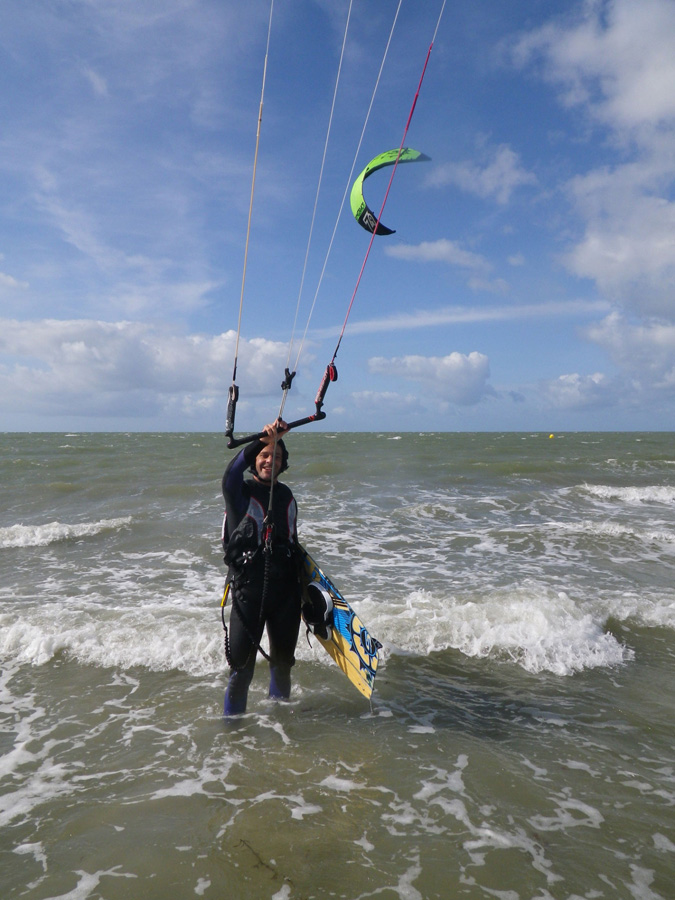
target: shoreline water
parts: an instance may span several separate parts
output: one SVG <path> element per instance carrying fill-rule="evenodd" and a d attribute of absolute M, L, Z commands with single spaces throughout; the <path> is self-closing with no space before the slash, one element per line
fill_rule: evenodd
<path fill-rule="evenodd" d="M 222 505 L 219 480 L 228 457 L 222 436 L 198 434 L 0 436 L 0 467 L 8 498 L 0 516 L 0 885 L 3 896 L 29 898 L 165 898 L 168 894 L 211 898 L 436 897 L 667 900 L 675 878 L 673 661 L 675 656 L 675 452 L 670 434 L 531 435 L 294 434 L 288 478 L 300 505 L 300 535 L 385 647 L 371 705 L 352 689 L 322 651 L 300 637 L 291 703 L 269 703 L 265 660 L 259 659 L 247 714 L 232 724 L 221 719 L 225 674 L 219 604 L 224 575 L 218 538 Z"/>

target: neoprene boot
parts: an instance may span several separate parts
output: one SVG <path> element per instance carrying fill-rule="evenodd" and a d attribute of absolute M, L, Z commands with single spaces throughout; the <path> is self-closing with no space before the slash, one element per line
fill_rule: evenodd
<path fill-rule="evenodd" d="M 224 714 L 226 717 L 244 713 L 246 709 L 248 692 L 251 680 L 251 676 L 246 669 L 242 670 L 236 670 L 231 673 L 225 695 L 224 704 Z"/>
<path fill-rule="evenodd" d="M 285 700 L 289 699 L 291 691 L 291 675 L 289 666 L 275 665 L 270 665 L 270 675 L 269 698 L 279 700 Z"/>

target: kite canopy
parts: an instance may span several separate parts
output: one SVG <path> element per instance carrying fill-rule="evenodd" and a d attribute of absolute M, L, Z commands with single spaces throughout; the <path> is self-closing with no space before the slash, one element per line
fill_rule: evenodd
<path fill-rule="evenodd" d="M 400 163 L 429 161 L 430 157 L 411 148 L 405 148 L 401 150 L 395 149 L 383 152 L 370 161 L 354 182 L 351 192 L 350 201 L 352 212 L 358 223 L 369 232 L 379 235 L 387 235 L 395 231 L 378 222 L 378 218 L 368 206 L 363 196 L 363 181 L 374 172 L 384 167 Z"/>

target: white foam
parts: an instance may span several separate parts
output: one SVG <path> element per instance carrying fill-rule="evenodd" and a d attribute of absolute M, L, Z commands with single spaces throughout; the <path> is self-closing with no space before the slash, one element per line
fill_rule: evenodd
<path fill-rule="evenodd" d="M 461 754 L 457 760 L 457 766 L 455 770 L 451 772 L 439 768 L 435 768 L 433 776 L 436 780 L 422 781 L 422 788 L 414 795 L 414 799 L 427 801 L 435 797 L 444 790 L 449 790 L 454 793 L 463 794 L 465 790 L 462 774 L 468 765 L 468 758 L 465 754 Z"/>
<path fill-rule="evenodd" d="M 45 873 L 47 870 L 47 858 L 42 842 L 36 842 L 34 843 L 27 843 L 16 846 L 13 852 L 18 854 L 25 855 L 31 854 L 36 862 L 40 864 Z"/>
<path fill-rule="evenodd" d="M 658 543 L 667 545 L 675 544 L 675 533 L 662 529 L 643 529 L 613 521 L 604 521 L 600 522 L 589 520 L 582 520 L 578 522 L 569 522 L 549 523 L 549 527 L 557 529 L 572 534 L 590 535 L 600 537 L 606 537 L 614 539 L 629 538 L 635 539 L 645 544 Z"/>
<path fill-rule="evenodd" d="M 417 859 L 416 864 L 409 866 L 409 868 L 399 876 L 397 885 L 389 888 L 393 893 L 397 893 L 401 900 L 424 900 L 423 895 L 414 887 L 413 882 L 422 874 L 422 868 Z"/>
<path fill-rule="evenodd" d="M 633 885 L 626 885 L 635 900 L 661 900 L 662 895 L 658 894 L 650 888 L 655 878 L 655 871 L 631 863 L 630 868 L 633 879 Z"/>
<path fill-rule="evenodd" d="M 284 884 L 279 890 L 273 894 L 271 900 L 290 900 L 292 893 L 291 888 L 289 884 Z"/>
<path fill-rule="evenodd" d="M 463 754 L 458 757 L 454 771 L 434 766 L 431 775 L 422 781 L 421 788 L 408 800 L 397 796 L 389 803 L 389 812 L 383 813 L 382 820 L 390 833 L 398 835 L 402 829 L 415 825 L 421 828 L 428 834 L 456 833 L 438 816 L 437 811 L 459 823 L 467 836 L 462 845 L 471 860 L 472 866 L 483 866 L 489 851 L 515 849 L 525 852 L 531 859 L 532 867 L 544 875 L 549 884 L 562 880 L 560 876 L 553 872 L 551 862 L 546 858 L 544 846 L 523 828 L 511 822 L 511 827 L 499 828 L 485 822 L 493 815 L 493 808 L 484 806 L 477 810 L 480 816 L 480 824 L 473 824 L 472 815 L 476 808 L 464 784 L 463 771 L 469 767 L 469 757 Z M 576 816 L 574 824 L 582 824 Z"/>
<path fill-rule="evenodd" d="M 295 801 L 297 804 L 291 811 L 291 817 L 297 820 L 301 820 L 310 815 L 314 815 L 322 812 L 323 811 L 321 806 L 314 804 L 306 803 L 300 795 L 296 795 L 288 799 Z"/>
<path fill-rule="evenodd" d="M 605 501 L 618 501 L 627 505 L 658 504 L 672 505 L 675 501 L 675 487 L 662 485 L 619 487 L 608 485 L 598 485 L 584 484 L 583 489 L 592 496 Z"/>
<path fill-rule="evenodd" d="M 125 669 L 140 666 L 157 671 L 182 670 L 194 675 L 210 674 L 223 671 L 223 637 L 215 609 L 195 607 L 183 599 L 184 607 L 156 602 L 143 606 L 116 606 L 98 603 L 96 597 L 83 600 L 64 602 L 53 597 L 48 606 L 22 609 L 18 618 L 6 614 L 0 618 L 0 657 L 34 665 L 44 665 L 62 652 L 83 663 L 106 667 L 116 666 Z"/>
<path fill-rule="evenodd" d="M 671 854 L 675 853 L 675 845 L 667 836 L 657 832 L 653 835 L 653 839 L 655 848 Z"/>
<path fill-rule="evenodd" d="M 335 775 L 328 776 L 320 782 L 320 786 L 329 788 L 336 791 L 341 792 L 348 793 L 352 791 L 356 791 L 365 788 L 364 784 L 353 781 L 349 779 L 341 778 Z"/>
<path fill-rule="evenodd" d="M 29 525 L 17 524 L 0 529 L 0 548 L 8 548 L 46 546 L 56 542 L 75 540 L 95 535 L 108 530 L 118 530 L 128 525 L 132 522 L 132 517 L 119 517 L 121 518 L 105 519 L 97 522 L 76 524 L 72 525 L 56 521 L 39 525 Z"/>
<path fill-rule="evenodd" d="M 573 827 L 584 826 L 598 829 L 604 821 L 602 814 L 594 807 L 581 801 L 572 799 L 562 801 L 551 816 L 545 816 L 541 815 L 532 817 L 528 820 L 534 829 L 541 831 L 565 831 Z"/>
<path fill-rule="evenodd" d="M 54 897 L 48 898 L 48 900 L 87 900 L 98 886 L 102 877 L 106 876 L 111 877 L 121 877 L 133 879 L 139 877 L 134 874 L 119 871 L 120 867 L 118 866 L 110 870 L 93 873 L 89 873 L 82 870 L 76 870 L 75 873 L 79 878 L 77 885 L 74 889 L 65 894 L 60 894 Z"/>
<path fill-rule="evenodd" d="M 35 808 L 57 797 L 70 794 L 72 790 L 72 769 L 54 762 L 50 756 L 53 745 L 50 741 L 41 741 L 37 750 L 35 737 L 36 733 L 35 723 L 45 719 L 45 709 L 37 706 L 29 694 L 12 700 L 17 713 L 14 728 L 16 732 L 12 749 L 3 755 L 0 777 L 11 776 L 12 789 L 0 796 L 0 828 L 18 819 L 28 819 Z M 40 849 L 38 844 L 27 844 L 25 852 L 33 852 L 36 860 L 40 860 Z M 5 700 L 6 688 L 3 683 L 3 700 Z"/>
<path fill-rule="evenodd" d="M 407 598 L 405 607 L 390 611 L 387 649 L 393 652 L 411 652 L 425 655 L 431 652 L 452 648 L 476 658 L 489 657 L 514 662 L 533 673 L 546 671 L 559 675 L 568 675 L 585 669 L 617 665 L 633 658 L 633 653 L 603 628 L 602 622 L 576 604 L 564 593 L 551 594 L 544 586 L 525 584 L 517 588 L 487 591 L 485 596 L 472 600 L 440 598 L 426 591 L 413 591 Z M 410 627 L 411 619 L 419 622 L 418 627 Z"/>

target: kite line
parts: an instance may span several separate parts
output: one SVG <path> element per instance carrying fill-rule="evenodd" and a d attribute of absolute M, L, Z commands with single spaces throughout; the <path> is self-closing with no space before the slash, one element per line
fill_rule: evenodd
<path fill-rule="evenodd" d="M 317 300 L 340 220 L 351 187 L 356 164 L 361 148 L 387 57 L 403 0 L 399 0 L 376 80 L 373 89 L 357 146 L 355 151 L 351 168 L 347 180 L 343 196 L 336 218 L 319 277 L 301 341 L 296 358 L 295 368 L 297 368 Z M 289 348 L 289 366 L 294 337 L 293 335 Z"/>
<path fill-rule="evenodd" d="M 232 382 L 228 392 L 228 404 L 227 408 L 225 434 L 231 437 L 234 427 L 234 420 L 239 391 L 236 381 L 245 286 L 252 217 L 260 138 L 269 51 L 270 46 L 274 4 L 274 0 L 271 0 L 265 54 L 263 68 L 262 83 L 257 126 L 250 197 L 245 245 L 238 317 L 232 378 Z"/>
<path fill-rule="evenodd" d="M 397 156 L 392 169 L 389 180 L 375 225 L 356 282 L 347 310 L 343 325 L 331 361 L 326 368 L 326 376 L 335 368 L 335 362 L 347 325 L 348 321 L 365 269 L 373 244 L 374 239 L 379 227 L 393 181 L 403 152 L 407 135 L 418 100 L 430 57 L 447 0 L 443 1 L 431 42 L 429 46 L 413 101 L 404 130 Z M 337 374 L 330 380 L 336 380 Z"/>
<path fill-rule="evenodd" d="M 400 145 L 396 153 L 388 183 L 377 219 L 372 230 L 371 237 L 349 302 L 343 324 L 332 357 L 325 370 L 314 401 L 315 409 L 313 413 L 295 421 L 288 423 L 288 430 L 326 418 L 326 414 L 323 409 L 326 392 L 331 382 L 337 381 L 338 375 L 335 363 L 355 300 L 373 244 L 375 236 L 378 232 L 380 223 L 397 169 L 403 155 L 407 152 L 404 146 L 408 132 L 419 97 L 431 54 L 444 12 L 447 0 L 443 0 L 430 44 L 428 48 L 416 91 L 404 129 Z M 237 337 L 237 350 L 235 354 L 235 366 L 232 385 L 228 395 L 228 405 L 225 434 L 228 439 L 227 447 L 231 449 L 264 437 L 264 431 L 238 438 L 234 438 L 234 421 L 238 391 L 235 382 L 239 336 L 241 324 L 241 306 L 240 304 L 239 323 Z M 296 371 L 290 371 L 290 362 L 291 350 L 294 338 L 292 336 L 289 348 L 288 363 L 285 370 L 284 380 L 281 385 L 283 393 L 280 413 L 280 417 Z M 392 31 L 396 23 L 402 0 L 399 1 Z M 342 210 L 349 187 L 346 189 L 338 217 L 338 221 Z M 308 319 L 298 357 L 298 361 L 309 323 Z M 318 188 L 314 212 L 312 219 L 312 229 L 318 200 Z M 337 227 L 337 220 L 330 243 L 329 252 L 333 241 Z M 311 318 L 316 302 L 316 294 L 309 314 Z M 327 256 L 321 274 L 322 279 L 326 266 Z M 376 82 L 376 89 L 380 78 L 382 66 Z M 296 321 L 293 328 L 294 334 L 298 313 L 298 309 L 296 309 Z M 391 39 L 391 35 L 385 51 L 385 58 Z M 331 112 L 331 121 L 335 101 L 334 97 Z M 262 114 L 262 96 L 261 98 L 260 118 Z M 303 268 L 302 281 L 304 282 L 305 272 Z M 352 5 L 350 1 L 349 13 L 350 15 Z M 345 40 L 349 21 L 348 16 Z M 271 10 L 270 12 L 270 31 L 271 29 Z M 266 53 L 265 66 L 266 71 L 267 57 Z M 342 54 L 340 60 L 340 68 L 342 64 Z M 372 99 L 371 106 L 368 111 L 368 116 L 372 107 Z M 299 308 L 300 296 L 298 296 L 298 308 Z M 307 255 L 305 261 L 305 269 L 307 264 Z M 264 75 L 263 77 L 263 93 L 264 91 Z M 361 175 L 366 178 L 365 171 Z M 249 213 L 249 229 L 250 227 L 250 211 Z M 324 147 L 324 162 L 326 150 Z M 248 233 L 247 235 L 247 250 L 248 248 Z M 268 48 L 269 46 L 269 32 L 268 34 Z M 350 177 L 354 170 L 354 163 Z M 299 292 L 302 293 L 302 284 Z M 344 41 L 342 50 L 344 54 Z M 323 173 L 323 161 L 321 170 Z M 369 225 L 367 230 L 371 230 Z M 363 131 L 361 137 L 363 140 Z"/>

